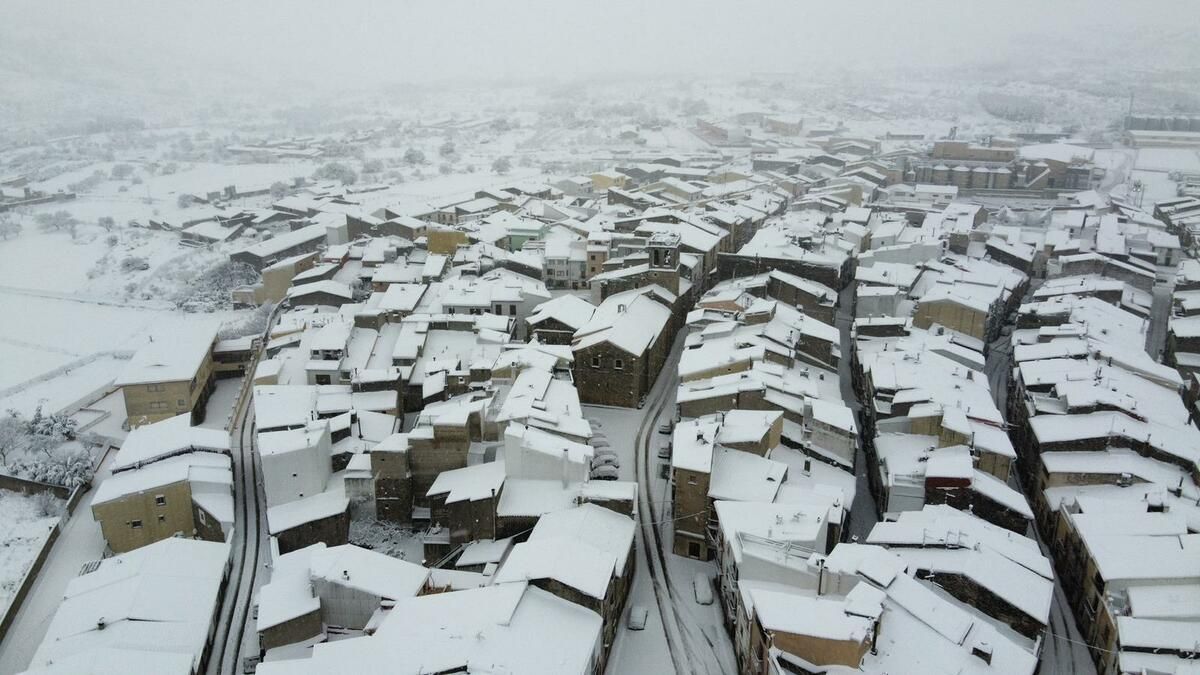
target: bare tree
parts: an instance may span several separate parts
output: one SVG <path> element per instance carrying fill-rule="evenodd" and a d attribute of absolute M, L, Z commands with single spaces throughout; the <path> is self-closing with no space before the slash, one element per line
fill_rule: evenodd
<path fill-rule="evenodd" d="M 10 213 L 4 212 L 0 214 L 0 239 L 5 239 L 18 236 L 23 229 L 21 223 L 12 217 Z"/>
<path fill-rule="evenodd" d="M 20 448 L 25 444 L 27 433 L 26 423 L 15 410 L 9 409 L 0 419 L 0 463 L 7 467 L 10 453 Z"/>

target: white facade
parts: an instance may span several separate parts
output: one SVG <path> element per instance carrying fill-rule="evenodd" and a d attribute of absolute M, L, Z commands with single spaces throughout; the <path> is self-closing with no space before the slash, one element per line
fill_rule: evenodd
<path fill-rule="evenodd" d="M 331 439 L 328 421 L 321 420 L 301 429 L 263 433 L 258 434 L 258 448 L 262 464 L 264 488 L 269 508 L 319 494 L 324 491 L 332 473 L 331 460 Z"/>

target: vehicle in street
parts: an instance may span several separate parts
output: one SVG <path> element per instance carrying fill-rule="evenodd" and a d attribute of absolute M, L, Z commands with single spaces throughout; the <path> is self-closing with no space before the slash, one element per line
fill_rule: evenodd
<path fill-rule="evenodd" d="M 618 458 L 614 455 L 605 454 L 596 456 L 593 458 L 592 465 L 593 469 L 608 466 L 615 468 L 619 468 L 620 464 Z"/>
<path fill-rule="evenodd" d="M 608 465 L 603 465 L 593 469 L 591 473 L 591 478 L 594 480 L 599 480 L 614 481 L 619 479 L 618 471 L 616 467 Z"/>
<path fill-rule="evenodd" d="M 627 622 L 627 627 L 631 630 L 640 631 L 645 629 L 648 616 L 648 612 L 647 608 L 641 605 L 633 605 L 630 610 Z"/>
<path fill-rule="evenodd" d="M 694 577 L 693 582 L 695 598 L 698 603 L 702 605 L 711 605 L 714 600 L 712 585 L 707 575 L 703 573 L 697 573 Z"/>

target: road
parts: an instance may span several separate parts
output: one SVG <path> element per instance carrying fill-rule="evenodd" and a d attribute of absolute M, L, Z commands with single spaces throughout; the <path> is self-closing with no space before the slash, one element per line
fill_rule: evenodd
<path fill-rule="evenodd" d="M 654 493 L 657 427 L 674 417 L 675 409 L 674 399 L 678 383 L 678 362 L 684 343 L 685 331 L 681 331 L 647 399 L 644 415 L 635 438 L 636 466 L 639 500 L 638 548 L 645 559 L 675 670 L 682 675 L 697 673 L 719 674 L 736 671 L 736 660 L 728 636 L 720 625 L 703 625 L 689 609 L 694 603 L 691 577 L 681 578 L 671 568 L 680 564 L 671 550 L 672 535 L 667 490 L 659 499 Z"/>
<path fill-rule="evenodd" d="M 1095 669 L 1084 640 L 1075 623 L 1059 581 L 1056 576 L 1050 615 L 1050 622 L 1041 654 L 1040 675 L 1095 675 Z M 1012 351 L 1011 335 L 1003 333 L 990 344 L 985 365 L 985 372 L 995 403 L 1003 415 L 1007 418 L 1007 394 L 1012 372 Z M 1032 533 L 1046 559 L 1053 560 L 1053 555 L 1042 539 L 1036 527 L 1030 527 Z M 1009 486 L 1024 494 L 1023 488 L 1015 473 L 1009 479 Z"/>
<path fill-rule="evenodd" d="M 844 404 L 853 410 L 856 422 L 861 429 L 861 404 L 853 388 L 851 369 L 851 356 L 853 352 L 853 344 L 851 330 L 854 318 L 852 306 L 854 301 L 855 283 L 852 282 L 840 292 L 835 323 L 840 335 L 840 354 L 838 372 Z M 860 440 L 855 462 L 856 484 L 855 497 L 850 509 L 849 535 L 864 541 L 880 518 L 871 494 L 867 477 L 868 465 Z"/>
<path fill-rule="evenodd" d="M 1152 303 L 1148 326 L 1146 332 L 1146 352 L 1155 359 L 1161 361 L 1161 356 L 1166 344 L 1166 336 L 1171 305 L 1171 296 L 1174 285 L 1163 283 L 1156 283 L 1152 290 Z"/>
<path fill-rule="evenodd" d="M 210 675 L 240 673 L 242 657 L 259 654 L 253 646 L 257 641 L 250 609 L 253 601 L 261 556 L 269 556 L 266 540 L 265 509 L 260 507 L 265 501 L 260 493 L 258 459 L 255 451 L 253 406 L 252 397 L 248 397 L 234 415 L 235 424 L 231 427 L 235 480 L 234 499 L 235 521 L 232 551 L 233 560 L 229 580 L 218 615 L 219 621 L 207 670 Z"/>

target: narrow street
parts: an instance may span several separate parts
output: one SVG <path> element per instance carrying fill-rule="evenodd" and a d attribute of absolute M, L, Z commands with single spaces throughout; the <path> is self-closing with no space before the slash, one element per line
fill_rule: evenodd
<path fill-rule="evenodd" d="M 1169 283 L 1156 283 L 1152 290 L 1153 302 L 1146 332 L 1146 341 L 1145 348 L 1147 353 L 1156 360 L 1160 360 L 1166 345 L 1166 337 L 1171 306 L 1171 297 L 1173 289 L 1173 282 Z"/>
<path fill-rule="evenodd" d="M 219 621 L 214 639 L 213 655 L 209 660 L 207 672 L 211 675 L 242 672 L 241 660 L 244 656 L 257 655 L 257 649 L 249 650 L 245 649 L 247 633 L 256 642 L 250 607 L 256 590 L 256 578 L 260 560 L 260 552 L 265 555 L 265 514 L 260 508 L 261 501 L 259 493 L 257 459 L 254 449 L 254 429 L 253 403 L 248 399 L 241 410 L 235 412 L 235 425 L 231 427 L 235 476 L 234 504 L 235 520 L 230 576 L 218 615 Z"/>
<path fill-rule="evenodd" d="M 1054 579 L 1054 593 L 1051 605 L 1050 622 L 1041 654 L 1041 675 L 1095 675 L 1096 671 L 1085 644 L 1072 615 L 1059 581 Z M 1013 366 L 1012 358 L 1013 352 L 1010 329 L 1013 325 L 1007 322 L 1001 336 L 989 344 L 985 369 L 993 399 L 1001 413 L 1007 418 L 1008 388 Z M 1043 555 L 1053 561 L 1053 555 L 1035 527 L 1030 527 L 1030 534 L 1037 541 Z M 1015 473 L 1009 479 L 1010 487 L 1021 492 L 1028 502 L 1028 497 Z"/>
<path fill-rule="evenodd" d="M 858 399 L 853 387 L 851 369 L 851 356 L 853 352 L 853 341 L 851 333 L 854 318 L 852 307 L 855 295 L 855 286 L 852 282 L 840 292 L 835 327 L 839 330 L 841 355 L 838 368 L 840 387 L 845 405 L 851 408 L 861 429 L 861 403 Z M 860 443 L 856 455 L 856 484 L 855 497 L 851 507 L 849 529 L 849 536 L 865 540 L 874 526 L 879 520 L 875 502 L 872 498 L 867 477 L 868 465 Z"/>
<path fill-rule="evenodd" d="M 667 667 L 682 675 L 697 673 L 719 674 L 736 671 L 736 661 L 729 637 L 722 624 L 719 604 L 704 606 L 696 604 L 692 589 L 692 576 L 699 570 L 713 577 L 716 565 L 677 557 L 671 551 L 673 532 L 669 481 L 660 478 L 658 448 L 668 437 L 657 429 L 674 417 L 678 366 L 685 335 L 681 332 L 642 410 L 585 406 L 585 415 L 602 423 L 600 429 L 616 447 L 629 443 L 629 465 L 623 458 L 622 479 L 637 479 L 639 499 L 636 538 L 637 555 L 634 587 L 627 604 L 645 606 L 652 614 L 645 631 L 620 630 L 608 668 L 610 674 L 662 672 Z"/>

